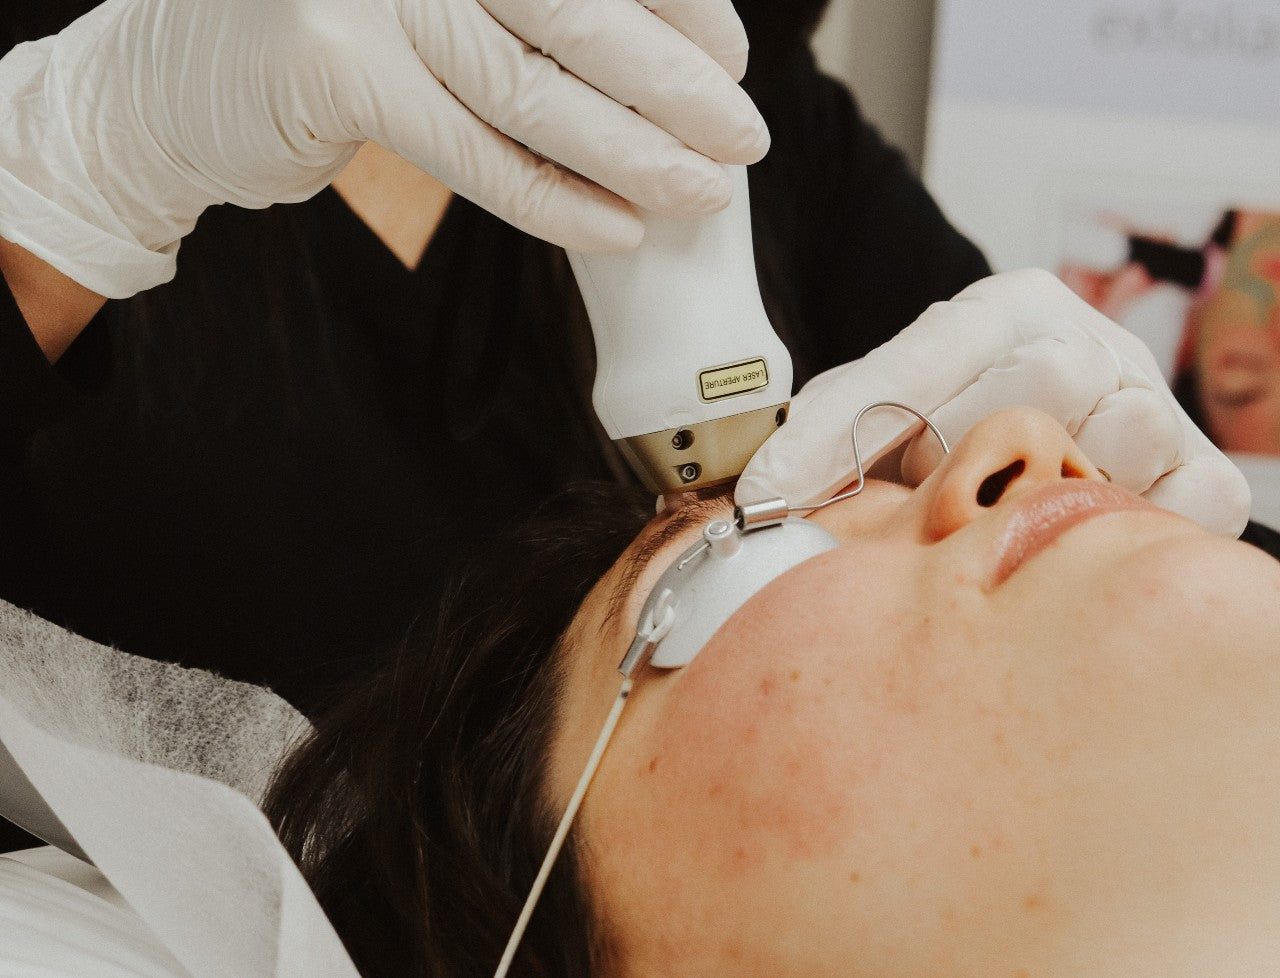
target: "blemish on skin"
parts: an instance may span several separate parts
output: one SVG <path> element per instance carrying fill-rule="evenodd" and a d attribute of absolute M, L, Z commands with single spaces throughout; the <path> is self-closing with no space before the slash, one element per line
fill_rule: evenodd
<path fill-rule="evenodd" d="M 860 873 L 856 872 L 851 872 L 849 876 L 849 881 L 854 884 L 860 883 L 861 878 Z"/>
<path fill-rule="evenodd" d="M 1025 969 L 1017 969 L 1014 974 L 1014 978 L 1030 978 L 1030 972 Z"/>
<path fill-rule="evenodd" d="M 744 862 L 746 859 L 746 852 L 744 848 L 739 848 L 735 850 L 733 858 L 735 862 Z"/>
<path fill-rule="evenodd" d="M 975 845 L 971 847 L 970 854 L 973 859 L 977 859 L 981 858 L 983 851 L 980 846 Z"/>
<path fill-rule="evenodd" d="M 1028 912 L 1035 912 L 1043 909 L 1044 903 L 1044 898 L 1039 894 L 1030 894 L 1023 899 L 1023 909 Z"/>
<path fill-rule="evenodd" d="M 793 682 L 797 681 L 801 678 L 801 674 L 798 670 L 796 671 L 792 671 L 790 675 L 790 680 Z"/>
<path fill-rule="evenodd" d="M 773 680 L 766 678 L 760 680 L 759 689 L 761 695 L 767 697 L 773 692 L 776 687 L 776 683 Z"/>
<path fill-rule="evenodd" d="M 651 759 L 648 765 L 648 773 L 652 774 L 656 771 L 658 764 L 658 759 L 655 755 L 655 757 Z"/>
<path fill-rule="evenodd" d="M 714 798 L 724 793 L 725 787 L 723 783 L 715 783 L 710 788 L 708 792 L 708 797 Z"/>

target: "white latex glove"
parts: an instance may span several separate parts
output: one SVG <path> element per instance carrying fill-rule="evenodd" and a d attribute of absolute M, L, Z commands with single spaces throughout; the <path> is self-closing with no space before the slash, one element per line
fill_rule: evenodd
<path fill-rule="evenodd" d="M 177 245 L 206 206 L 225 201 L 254 208 L 311 197 L 334 179 L 365 139 L 381 143 L 458 192 L 531 234 L 584 252 L 618 250 L 638 245 L 644 229 L 631 203 L 661 213 L 708 214 L 728 203 L 732 185 L 719 163 L 754 163 L 768 150 L 768 130 L 737 81 L 745 70 L 747 39 L 730 0 L 383 0 L 108 0 L 58 35 L 15 48 L 0 64 L 0 233 L 101 295 L 123 297 L 172 278 Z"/>
<path fill-rule="evenodd" d="M 793 505 L 824 501 L 855 478 L 850 426 L 858 409 L 873 401 L 892 400 L 908 404 L 930 417 L 952 444 L 981 419 L 1004 406 L 1031 406 L 1059 420 L 1090 460 L 1117 483 L 1222 535 L 1239 535 L 1249 517 L 1249 486 L 1234 465 L 1194 426 L 1173 397 L 1148 349 L 1135 337 L 1085 303 L 1048 272 L 1029 270 L 996 275 L 970 286 L 951 301 L 935 304 L 901 334 L 861 359 L 816 376 L 793 399 L 789 422 L 769 439 L 748 465 L 734 493 L 739 503 L 780 496 Z M 859 427 L 860 448 L 866 468 L 913 436 L 902 462 L 903 477 L 913 485 L 923 480 L 943 456 L 936 439 L 906 412 L 883 408 L 866 414 Z"/>

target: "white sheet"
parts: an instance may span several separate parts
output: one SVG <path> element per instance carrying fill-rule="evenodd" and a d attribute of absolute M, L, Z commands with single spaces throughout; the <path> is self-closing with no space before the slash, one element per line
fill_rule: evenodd
<path fill-rule="evenodd" d="M 39 978 L 191 978 L 188 972 L 168 953 L 154 935 L 94 868 L 58 850 L 45 849 L 0 856 L 0 975 Z"/>
<path fill-rule="evenodd" d="M 333 929 L 256 804 L 272 767 L 306 723 L 273 694 L 201 672 L 143 660 L 85 641 L 0 601 L 0 740 L 25 777 L 24 805 L 45 809 L 131 907 L 145 930 L 102 911 L 84 912 L 85 901 L 46 876 L 7 866 L 10 922 L 25 929 L 27 943 L 47 941 L 50 954 L 92 953 L 83 941 L 62 947 L 57 942 L 77 929 L 107 928 L 106 934 L 150 933 L 166 967 L 177 965 L 195 978 L 356 978 L 356 971 Z M 115 964 L 108 955 L 95 967 L 78 967 L 77 975 L 109 975 Z M 64 931 L 42 925 L 60 913 L 77 925 Z"/>

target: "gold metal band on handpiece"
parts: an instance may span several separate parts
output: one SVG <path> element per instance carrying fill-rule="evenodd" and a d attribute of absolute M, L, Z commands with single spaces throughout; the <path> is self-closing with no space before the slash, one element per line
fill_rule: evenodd
<path fill-rule="evenodd" d="M 739 414 L 618 440 L 616 444 L 648 490 L 660 494 L 691 491 L 725 483 L 738 477 L 761 444 L 786 420 L 789 401 Z"/>

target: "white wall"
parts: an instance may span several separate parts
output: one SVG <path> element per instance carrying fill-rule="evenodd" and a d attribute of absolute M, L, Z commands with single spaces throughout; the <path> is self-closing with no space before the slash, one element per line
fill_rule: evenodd
<path fill-rule="evenodd" d="M 814 44 L 821 65 L 848 83 L 854 91 L 865 114 L 881 129 L 888 139 L 902 149 L 919 172 L 924 138 L 934 0 L 833 0 Z"/>

